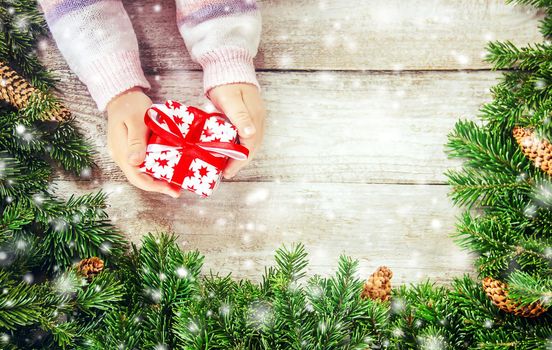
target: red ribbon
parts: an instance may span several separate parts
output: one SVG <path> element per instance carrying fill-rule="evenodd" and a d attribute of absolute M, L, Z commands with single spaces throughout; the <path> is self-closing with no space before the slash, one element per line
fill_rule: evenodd
<path fill-rule="evenodd" d="M 182 155 L 179 161 L 175 166 L 173 176 L 171 180 L 171 185 L 180 188 L 193 160 L 199 158 L 215 167 L 220 171 L 225 167 L 229 157 L 237 159 L 246 159 L 249 153 L 248 149 L 241 145 L 235 143 L 223 142 L 201 142 L 200 138 L 204 128 L 205 123 L 207 119 L 214 116 L 227 119 L 222 113 L 207 113 L 201 110 L 191 106 L 187 107 L 187 111 L 193 114 L 194 118 L 186 135 L 183 134 L 178 126 L 173 119 L 156 107 L 152 105 L 146 112 L 144 119 L 145 124 L 149 127 L 152 132 L 148 144 L 157 144 L 181 148 Z M 166 123 L 170 131 L 163 128 L 150 114 L 152 110 L 156 112 L 158 117 L 158 121 Z M 218 157 L 213 154 L 223 155 L 223 157 Z M 166 104 L 168 108 L 170 104 Z"/>

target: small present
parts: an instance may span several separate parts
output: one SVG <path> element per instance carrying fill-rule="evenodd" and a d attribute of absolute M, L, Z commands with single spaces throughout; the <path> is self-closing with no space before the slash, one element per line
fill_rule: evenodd
<path fill-rule="evenodd" d="M 149 139 L 144 162 L 140 165 L 139 169 L 155 178 L 169 182 L 172 187 L 184 188 L 203 197 L 210 196 L 219 184 L 224 169 L 229 158 L 241 160 L 247 159 L 248 149 L 238 143 L 237 129 L 229 121 L 226 116 L 220 113 L 208 113 L 194 107 L 186 106 L 175 101 L 168 101 L 164 104 L 155 104 L 146 111 L 144 120 L 152 133 Z"/>

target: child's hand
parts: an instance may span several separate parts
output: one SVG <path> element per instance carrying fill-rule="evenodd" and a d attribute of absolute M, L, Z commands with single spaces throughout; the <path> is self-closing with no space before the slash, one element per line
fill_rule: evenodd
<path fill-rule="evenodd" d="M 143 190 L 163 193 L 174 197 L 178 197 L 178 192 L 170 187 L 168 183 L 156 180 L 149 176 L 138 171 L 138 167 L 144 160 L 149 131 L 143 121 L 146 110 L 151 106 L 152 102 L 148 96 L 144 94 L 140 88 L 132 88 L 114 98 L 107 106 L 108 120 L 108 148 L 113 159 L 124 173 L 130 183 Z"/>
<path fill-rule="evenodd" d="M 244 145 L 250 152 L 247 160 L 241 161 L 231 159 L 223 173 L 225 178 L 231 178 L 252 159 L 253 155 L 260 145 L 263 137 L 264 129 L 265 108 L 257 87 L 251 84 L 229 84 L 215 87 L 209 91 L 209 97 L 216 107 L 225 114 L 238 129 L 240 144 Z"/>

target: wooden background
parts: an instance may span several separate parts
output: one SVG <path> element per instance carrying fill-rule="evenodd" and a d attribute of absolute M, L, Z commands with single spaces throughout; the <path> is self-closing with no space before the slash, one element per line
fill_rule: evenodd
<path fill-rule="evenodd" d="M 441 284 L 472 269 L 472 257 L 457 247 L 450 237 L 460 210 L 451 206 L 443 172 L 459 163 L 447 160 L 443 147 L 447 135 L 458 118 L 475 118 L 481 104 L 490 100 L 489 90 L 501 73 L 492 71 L 482 59 L 487 40 L 510 40 L 519 45 L 542 40 L 536 25 L 543 15 L 525 7 L 507 5 L 501 0 L 269 0 L 259 1 L 263 14 L 263 35 L 256 66 L 269 112 L 264 147 L 253 163 L 232 181 L 224 182 L 211 199 L 201 199 L 187 192 L 179 200 L 139 191 L 125 182 L 124 177 L 106 154 L 106 118 L 97 111 L 84 86 L 71 74 L 52 41 L 47 41 L 40 53 L 44 63 L 59 74 L 62 98 L 77 116 L 78 122 L 98 151 L 97 166 L 89 179 L 58 175 L 54 185 L 61 196 L 101 189 L 110 192 L 108 214 L 135 243 L 148 231 L 174 230 L 184 249 L 198 249 L 206 255 L 205 271 L 233 272 L 236 277 L 260 278 L 265 265 L 272 264 L 274 250 L 283 244 L 302 241 L 310 252 L 310 272 L 324 274 L 334 271 L 338 256 L 344 253 L 360 260 L 362 278 L 369 275 L 378 265 L 388 265 L 395 273 L 394 282 L 402 283 L 431 278 Z M 151 97 L 156 101 L 178 99 L 201 107 L 207 102 L 201 94 L 201 67 L 191 62 L 174 22 L 174 1 L 163 1 L 160 13 L 153 10 L 159 0 L 127 0 L 125 6 L 132 19 L 140 44 L 143 66 L 153 86 Z"/>

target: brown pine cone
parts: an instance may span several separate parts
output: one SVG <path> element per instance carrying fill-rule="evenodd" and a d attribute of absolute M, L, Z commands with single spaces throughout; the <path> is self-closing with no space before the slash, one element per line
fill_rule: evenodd
<path fill-rule="evenodd" d="M 375 300 L 388 301 L 390 297 L 391 291 L 391 279 L 393 275 L 392 271 L 388 267 L 384 266 L 380 266 L 368 279 L 365 283 L 363 290 L 360 296 L 365 299 L 369 298 Z"/>
<path fill-rule="evenodd" d="M 538 317 L 548 310 L 538 301 L 528 305 L 521 305 L 521 303 L 513 300 L 508 297 L 507 285 L 500 281 L 487 276 L 482 282 L 483 287 L 487 295 L 498 308 L 508 313 L 514 314 L 518 316 L 531 318 L 532 317 Z"/>
<path fill-rule="evenodd" d="M 515 126 L 513 130 L 513 135 L 525 156 L 529 158 L 533 162 L 535 166 L 541 169 L 546 173 L 552 176 L 552 145 L 547 139 L 539 139 L 532 128 L 524 128 Z"/>
<path fill-rule="evenodd" d="M 36 95 L 40 97 L 44 94 L 39 90 L 35 88 L 22 77 L 19 75 L 4 62 L 0 61 L 0 100 L 4 101 L 18 109 L 24 109 L 28 104 L 31 96 Z M 52 120 L 61 121 L 69 119 L 71 115 L 70 111 L 61 105 L 44 115 L 44 120 Z"/>
<path fill-rule="evenodd" d="M 97 257 L 92 257 L 90 258 L 84 259 L 79 262 L 76 267 L 78 273 L 89 280 L 89 281 L 103 270 L 104 266 L 104 261 Z"/>

